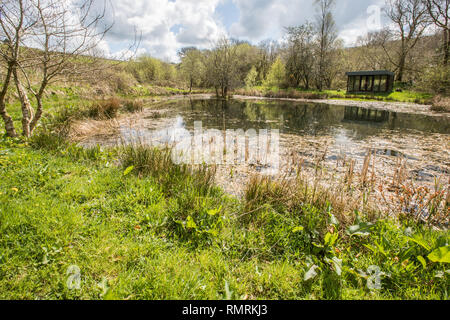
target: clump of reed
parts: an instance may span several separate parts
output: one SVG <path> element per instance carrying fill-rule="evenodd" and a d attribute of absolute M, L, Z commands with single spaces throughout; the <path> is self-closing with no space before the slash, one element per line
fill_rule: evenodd
<path fill-rule="evenodd" d="M 115 118 L 118 114 L 121 107 L 121 101 L 117 98 L 109 98 L 109 99 L 97 101 L 93 102 L 87 109 L 87 114 L 89 118 L 100 119 L 110 119 Z"/>
<path fill-rule="evenodd" d="M 144 108 L 144 104 L 142 100 L 127 100 L 123 102 L 123 108 L 126 112 L 131 113 L 142 112 Z"/>
<path fill-rule="evenodd" d="M 133 168 L 132 172 L 141 177 L 152 177 L 160 183 L 164 190 L 172 192 L 176 192 L 176 186 L 180 187 L 188 183 L 192 183 L 199 191 L 204 192 L 213 187 L 215 174 L 216 171 L 214 167 L 203 165 L 196 166 L 184 164 L 177 164 L 172 161 L 172 150 L 169 148 L 158 148 L 144 145 L 140 143 L 125 146 L 121 150 L 120 157 L 121 164 L 125 171 L 128 168 Z"/>
<path fill-rule="evenodd" d="M 319 176 L 311 181 L 300 174 L 296 178 L 292 179 L 285 177 L 278 179 L 269 177 L 253 176 L 248 182 L 244 190 L 245 213 L 246 221 L 250 221 L 252 217 L 257 215 L 259 211 L 264 210 L 269 206 L 275 210 L 290 215 L 301 214 L 307 208 L 314 207 L 320 209 L 325 215 L 331 208 L 334 214 L 342 226 L 346 226 L 353 221 L 353 212 L 360 209 L 360 200 L 354 198 L 342 188 L 337 189 L 330 187 L 328 188 L 321 184 Z M 330 218 L 327 215 L 326 219 Z"/>

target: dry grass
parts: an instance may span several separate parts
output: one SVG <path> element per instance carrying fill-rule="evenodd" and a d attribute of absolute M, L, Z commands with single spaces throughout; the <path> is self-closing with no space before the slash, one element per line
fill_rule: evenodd
<path fill-rule="evenodd" d="M 98 136 L 116 136 L 119 132 L 119 126 L 118 122 L 114 119 L 104 120 L 86 119 L 82 119 L 73 121 L 70 128 L 70 132 L 68 136 L 68 140 L 74 142 L 81 142 L 89 137 Z"/>
<path fill-rule="evenodd" d="M 437 112 L 450 113 L 450 97 L 438 96 L 436 96 L 433 100 L 431 110 Z"/>
<path fill-rule="evenodd" d="M 384 184 L 382 176 L 377 176 L 376 165 L 377 159 L 375 151 L 369 149 L 360 170 L 355 170 L 356 164 L 355 160 L 349 159 L 343 160 L 343 165 L 347 167 L 345 174 L 341 176 L 326 177 L 323 172 L 327 170 L 323 165 L 323 157 L 319 156 L 312 169 L 303 168 L 303 159 L 293 159 L 287 163 L 293 168 L 298 163 L 294 176 L 285 172 L 285 176 L 271 177 L 256 175 L 250 177 L 244 189 L 244 199 L 246 215 L 246 219 L 250 219 L 253 215 L 269 206 L 280 212 L 284 212 L 295 215 L 302 212 L 301 208 L 306 205 L 320 208 L 325 215 L 329 207 L 340 223 L 347 226 L 355 221 L 355 212 L 363 213 L 369 220 L 374 221 L 380 217 L 397 216 L 406 216 L 410 219 L 427 223 L 442 228 L 447 228 L 449 221 L 450 183 L 436 179 L 434 188 L 414 184 L 413 180 L 409 179 L 406 159 L 399 158 L 393 172 L 392 183 Z"/>
<path fill-rule="evenodd" d="M 88 106 L 87 114 L 89 118 L 100 119 L 110 119 L 115 118 L 118 114 L 121 107 L 121 101 L 117 98 L 110 98 L 108 99 L 94 102 L 89 108 Z"/>
<path fill-rule="evenodd" d="M 144 102 L 141 100 L 125 100 L 123 103 L 123 107 L 126 112 L 133 113 L 138 112 L 142 112 L 144 108 Z"/>

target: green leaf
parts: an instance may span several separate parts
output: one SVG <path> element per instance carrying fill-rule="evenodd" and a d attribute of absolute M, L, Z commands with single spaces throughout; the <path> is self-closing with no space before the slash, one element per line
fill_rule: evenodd
<path fill-rule="evenodd" d="M 332 214 L 330 214 L 330 221 L 332 225 L 338 226 L 339 224 L 339 222 L 336 217 Z"/>
<path fill-rule="evenodd" d="M 432 250 L 431 249 L 431 247 L 422 239 L 417 236 L 413 238 L 411 237 L 407 237 L 407 239 L 419 245 L 428 251 Z"/>
<path fill-rule="evenodd" d="M 338 237 L 338 234 L 336 233 L 334 234 L 328 233 L 325 235 L 324 242 L 326 246 L 333 246 L 335 243 Z"/>
<path fill-rule="evenodd" d="M 351 236 L 360 236 L 365 237 L 370 235 L 370 232 L 374 224 L 361 222 L 361 223 L 351 226 L 347 229 L 347 234 Z"/>
<path fill-rule="evenodd" d="M 124 176 L 127 176 L 134 168 L 134 166 L 131 166 L 127 168 L 123 173 Z"/>
<path fill-rule="evenodd" d="M 342 272 L 342 259 L 340 259 L 335 256 L 331 259 L 325 258 L 325 261 L 330 264 L 334 266 L 334 269 L 337 275 L 340 276 L 341 276 Z"/>
<path fill-rule="evenodd" d="M 189 229 L 196 229 L 197 227 L 197 226 L 195 222 L 191 216 L 188 216 L 186 223 L 186 227 Z"/>
<path fill-rule="evenodd" d="M 304 277 L 304 281 L 307 281 L 316 277 L 318 274 L 316 271 L 316 269 L 320 268 L 316 265 L 313 265 L 305 274 Z"/>
<path fill-rule="evenodd" d="M 417 258 L 422 265 L 424 270 L 426 269 L 426 263 L 425 259 L 421 256 L 418 256 Z"/>
<path fill-rule="evenodd" d="M 216 209 L 212 209 L 207 211 L 208 215 L 213 216 L 217 215 L 217 214 L 221 211 L 222 207 Z"/>
<path fill-rule="evenodd" d="M 444 246 L 446 247 L 441 247 L 435 250 L 431 253 L 428 255 L 428 259 L 433 262 L 446 263 L 450 263 L 450 249 L 449 251 L 450 246 Z"/>

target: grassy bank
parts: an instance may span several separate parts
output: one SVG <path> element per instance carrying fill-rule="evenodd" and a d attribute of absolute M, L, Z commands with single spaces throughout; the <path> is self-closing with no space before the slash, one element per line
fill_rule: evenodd
<path fill-rule="evenodd" d="M 181 166 L 174 165 L 169 151 L 138 146 L 112 149 L 84 149 L 65 141 L 66 127 L 74 117 L 102 117 L 112 112 L 133 112 L 140 104 L 104 100 L 88 101 L 69 94 L 50 101 L 46 119 L 31 140 L 0 138 L 0 299 L 448 299 L 449 232 L 436 230 L 403 215 L 396 219 L 381 218 L 383 214 L 370 209 L 357 211 L 339 204 L 345 200 L 300 180 L 289 186 L 257 177 L 248 182 L 243 200 L 230 197 L 214 185 L 214 168 Z M 20 105 L 12 105 L 11 113 L 18 122 Z M 76 283 L 78 278 L 80 282 L 79 289 L 69 289 L 68 284 Z"/>
<path fill-rule="evenodd" d="M 86 150 L 62 142 L 57 148 L 42 148 L 32 142 L 2 139 L 0 145 L 0 298 L 31 299 L 256 299 L 448 299 L 448 232 L 436 231 L 406 219 L 400 221 L 367 219 L 366 213 L 342 212 L 322 197 L 305 201 L 275 201 L 279 187 L 259 181 L 248 183 L 245 200 L 232 199 L 213 185 L 211 169 L 179 167 L 173 164 L 167 151 L 142 148 L 107 150 L 96 149 Z M 71 266 L 77 266 L 81 274 L 80 290 L 68 290 Z M 380 276 L 378 284 L 375 275 L 378 271 Z"/>
<path fill-rule="evenodd" d="M 239 89 L 235 91 L 235 94 L 260 97 L 275 98 L 313 99 L 339 99 L 359 101 L 376 101 L 399 102 L 403 102 L 423 104 L 432 104 L 433 95 L 431 94 L 404 90 L 401 92 L 383 93 L 371 94 L 348 94 L 342 90 L 329 90 L 319 91 L 315 90 L 287 89 L 282 89 L 275 87 L 267 87 L 259 86 L 259 87 Z"/>

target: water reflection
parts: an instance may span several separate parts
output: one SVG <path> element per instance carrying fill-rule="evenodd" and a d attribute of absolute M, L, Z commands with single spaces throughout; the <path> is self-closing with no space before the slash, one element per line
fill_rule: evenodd
<path fill-rule="evenodd" d="M 337 133 L 359 140 L 388 131 L 394 131 L 398 133 L 441 133 L 446 134 L 450 133 L 450 121 L 445 117 L 400 113 L 356 107 L 335 106 L 324 104 L 281 102 L 262 102 L 210 100 L 190 100 L 186 101 L 177 101 L 167 104 L 163 107 L 169 109 L 172 117 L 181 116 L 185 122 L 188 129 L 192 129 L 194 121 L 202 121 L 205 128 L 226 129 L 232 129 L 241 128 L 245 130 L 250 128 L 259 129 L 278 129 L 283 133 L 293 134 L 326 135 Z"/>
<path fill-rule="evenodd" d="M 365 108 L 350 106 L 352 107 L 345 107 L 344 120 L 349 121 L 358 121 L 371 122 L 380 123 L 389 121 L 391 114 L 393 118 L 396 118 L 396 113 L 383 110 L 374 110 Z"/>

